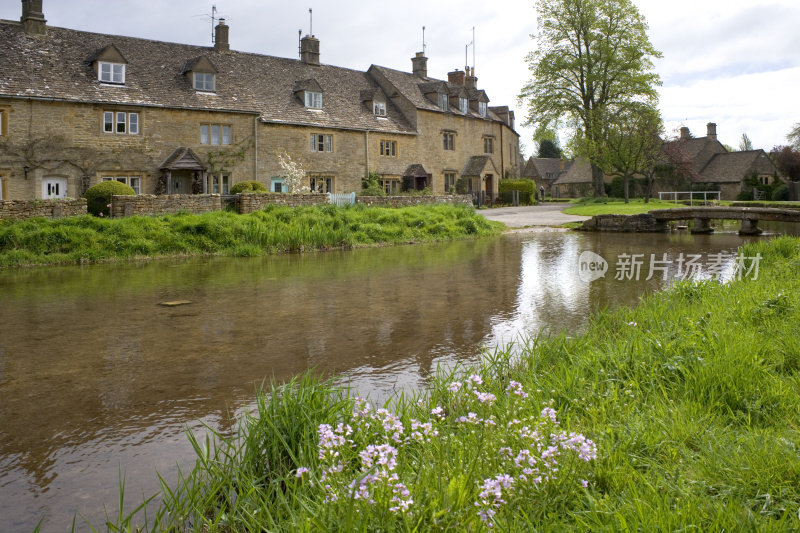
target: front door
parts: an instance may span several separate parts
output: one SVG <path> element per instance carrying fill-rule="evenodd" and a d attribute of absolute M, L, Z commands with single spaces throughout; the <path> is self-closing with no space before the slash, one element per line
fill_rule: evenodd
<path fill-rule="evenodd" d="M 490 203 L 494 203 L 494 192 L 493 179 L 493 175 L 487 174 L 485 177 L 485 189 L 486 197 Z"/>
<path fill-rule="evenodd" d="M 42 179 L 42 199 L 53 199 L 66 198 L 67 194 L 67 178 L 58 178 L 50 177 Z"/>

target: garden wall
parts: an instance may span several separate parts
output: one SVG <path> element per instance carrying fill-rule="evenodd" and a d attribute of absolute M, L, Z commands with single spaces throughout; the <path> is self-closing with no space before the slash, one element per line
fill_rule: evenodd
<path fill-rule="evenodd" d="M 195 195 L 138 195 L 134 196 L 118 195 L 112 196 L 110 211 L 112 217 L 117 217 L 139 215 L 158 215 L 175 213 L 182 211 L 193 213 L 202 213 L 222 210 L 225 204 L 224 197 L 219 195 L 199 194 Z"/>
<path fill-rule="evenodd" d="M 87 201 L 82 198 L 80 199 L 58 200 L 45 200 L 41 199 L 27 200 L 14 200 L 0 201 L 0 219 L 21 220 L 36 217 L 56 218 L 68 216 L 87 215 Z"/>
<path fill-rule="evenodd" d="M 236 203 L 237 211 L 242 214 L 250 213 L 261 210 L 268 205 L 282 205 L 294 207 L 312 205 L 329 204 L 327 194 L 239 194 Z"/>

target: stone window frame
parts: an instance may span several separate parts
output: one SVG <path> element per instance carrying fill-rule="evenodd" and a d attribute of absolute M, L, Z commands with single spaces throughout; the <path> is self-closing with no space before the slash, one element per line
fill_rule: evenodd
<path fill-rule="evenodd" d="M 101 83 L 106 83 L 116 85 L 125 85 L 126 75 L 126 64 L 117 62 L 105 61 L 98 61 L 97 67 L 98 79 Z M 119 76 L 119 81 L 115 80 L 117 73 Z M 109 67 L 105 73 L 104 71 L 104 67 Z M 114 71 L 118 69 L 118 73 Z"/>
<path fill-rule="evenodd" d="M 443 150 L 450 151 L 455 151 L 455 140 L 456 132 L 447 130 L 442 131 L 443 139 Z"/>
<path fill-rule="evenodd" d="M 398 154 L 397 149 L 397 141 L 393 140 L 380 140 L 380 155 L 386 157 L 397 157 Z"/>
<path fill-rule="evenodd" d="M 373 101 L 373 111 L 375 116 L 385 117 L 387 113 L 386 107 L 386 103 L 381 101 Z"/>
<path fill-rule="evenodd" d="M 200 144 L 216 146 L 226 146 L 232 144 L 232 127 L 230 124 L 216 123 L 209 123 L 200 123 Z M 216 132 L 216 142 L 214 142 L 215 138 L 215 130 Z"/>
<path fill-rule="evenodd" d="M 384 190 L 387 195 L 394 195 L 399 193 L 402 189 L 402 180 L 400 176 L 394 176 L 382 175 L 379 181 L 380 185 Z"/>
<path fill-rule="evenodd" d="M 138 196 L 141 194 L 142 175 L 133 174 L 122 174 L 101 172 L 101 182 L 116 181 L 124 183 L 132 188 Z"/>
<path fill-rule="evenodd" d="M 126 111 L 103 109 L 102 129 L 103 133 L 139 135 L 141 131 L 141 117 L 139 111 Z"/>
<path fill-rule="evenodd" d="M 216 74 L 209 72 L 192 72 L 193 83 L 193 87 L 196 91 L 203 92 L 215 92 L 216 88 Z"/>
<path fill-rule="evenodd" d="M 488 135 L 483 137 L 484 151 L 485 154 L 494 154 L 494 143 L 495 139 L 494 136 Z"/>
<path fill-rule="evenodd" d="M 229 194 L 230 187 L 232 182 L 230 173 L 219 173 L 217 174 L 213 174 L 209 176 L 211 184 L 211 194 Z"/>
<path fill-rule="evenodd" d="M 455 192 L 455 185 L 458 178 L 458 173 L 454 170 L 445 169 L 443 173 L 444 192 L 446 193 Z"/>
<path fill-rule="evenodd" d="M 333 134 L 311 133 L 310 136 L 310 152 L 326 152 L 331 153 L 334 151 Z"/>
<path fill-rule="evenodd" d="M 313 174 L 309 175 L 309 188 L 312 193 L 333 193 L 335 185 L 335 175 L 328 173 L 320 173 L 318 174 Z"/>

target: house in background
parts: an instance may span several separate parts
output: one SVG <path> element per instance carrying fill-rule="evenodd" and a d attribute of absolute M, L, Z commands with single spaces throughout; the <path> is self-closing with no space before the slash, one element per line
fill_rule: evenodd
<path fill-rule="evenodd" d="M 573 162 L 562 158 L 539 158 L 531 157 L 528 160 L 522 172 L 522 177 L 535 180 L 537 187 L 544 187 L 546 195 L 558 196 L 554 194 L 553 184 L 559 177 L 569 170 Z"/>
<path fill-rule="evenodd" d="M 347 192 L 360 190 L 362 178 L 369 172 L 377 173 L 386 192 L 427 188 L 438 194 L 453 191 L 458 181 L 493 199 L 501 177 L 519 175 L 521 164 L 513 111 L 503 106 L 491 106 L 472 68 L 451 71 L 446 81 L 428 76 L 427 59 L 421 52 L 411 59 L 411 73 L 373 65 L 364 72 L 320 63 L 320 41 L 312 35 L 301 39 L 299 60 L 230 50 L 229 28 L 222 19 L 215 28 L 215 46 L 203 47 L 51 27 L 45 19 L 41 0 L 23 0 L 21 21 L 0 21 L 0 199 L 78 197 L 92 184 L 108 180 L 124 181 L 138 193 L 226 193 L 235 182 L 257 179 L 274 192 L 286 192 L 276 153 L 285 152 L 302 164 L 308 175 L 306 186 L 316 192 Z"/>

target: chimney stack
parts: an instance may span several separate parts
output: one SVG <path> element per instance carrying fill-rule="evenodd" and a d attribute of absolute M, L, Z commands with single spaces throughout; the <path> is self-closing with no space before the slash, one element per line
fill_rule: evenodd
<path fill-rule="evenodd" d="M 44 17 L 42 6 L 42 0 L 22 0 L 22 12 L 21 21 L 24 27 L 25 33 L 29 35 L 45 35 L 46 31 L 46 21 Z"/>
<path fill-rule="evenodd" d="M 681 140 L 685 140 L 690 138 L 690 131 L 688 127 L 684 126 L 680 128 L 680 138 Z"/>
<path fill-rule="evenodd" d="M 412 61 L 412 70 L 414 75 L 421 78 L 427 78 L 427 60 L 428 58 L 424 56 L 424 52 L 417 52 L 415 57 L 411 59 Z"/>
<path fill-rule="evenodd" d="M 716 124 L 714 123 L 708 123 L 707 126 L 707 137 L 715 141 L 717 140 Z"/>
<path fill-rule="evenodd" d="M 465 86 L 469 89 L 476 89 L 477 85 L 477 78 L 475 75 L 474 68 L 466 67 Z"/>
<path fill-rule="evenodd" d="M 465 72 L 457 69 L 456 70 L 448 73 L 448 82 L 455 85 L 459 85 L 463 86 L 465 81 Z"/>
<path fill-rule="evenodd" d="M 309 65 L 319 66 L 320 62 L 319 58 L 320 54 L 319 48 L 320 44 L 319 40 L 312 36 L 307 35 L 301 39 L 300 53 L 300 57 L 303 62 Z"/>
<path fill-rule="evenodd" d="M 226 24 L 224 18 L 220 18 L 218 24 L 215 28 L 215 40 L 214 49 L 218 52 L 230 52 L 229 39 L 229 28 Z"/>

